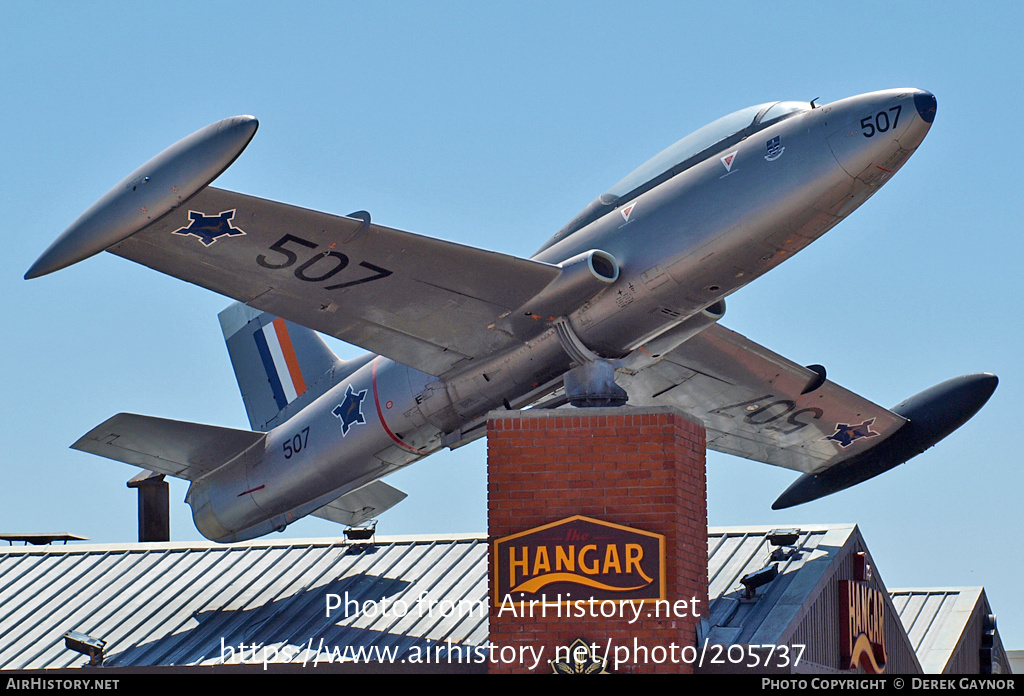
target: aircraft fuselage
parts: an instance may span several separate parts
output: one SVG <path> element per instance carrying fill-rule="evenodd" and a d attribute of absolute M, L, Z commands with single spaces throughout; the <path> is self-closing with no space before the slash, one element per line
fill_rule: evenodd
<path fill-rule="evenodd" d="M 912 88 L 864 94 L 796 112 L 763 128 L 742 132 L 702 159 L 635 196 L 609 202 L 604 213 L 576 229 L 566 228 L 532 258 L 555 265 L 594 248 L 610 254 L 619 263 L 619 278 L 563 318 L 587 349 L 628 369 L 633 362 L 654 360 L 644 345 L 692 322 L 707 309 L 810 244 L 864 202 L 903 165 L 928 132 L 936 103 L 930 94 Z M 239 541 L 277 530 L 344 494 L 446 446 L 455 446 L 476 436 L 487 413 L 495 408 L 524 406 L 551 391 L 572 363 L 548 317 L 536 317 L 531 337 L 515 349 L 435 377 L 382 357 L 373 358 L 297 414 L 269 432 L 264 452 L 248 452 L 193 483 L 188 497 L 198 529 L 216 541 Z"/>

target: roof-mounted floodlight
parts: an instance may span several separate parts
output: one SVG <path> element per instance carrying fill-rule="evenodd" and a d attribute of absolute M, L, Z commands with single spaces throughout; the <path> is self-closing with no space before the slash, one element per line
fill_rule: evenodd
<path fill-rule="evenodd" d="M 104 658 L 104 650 L 106 642 L 100 639 L 94 638 L 85 634 L 73 631 L 69 631 L 63 635 L 65 643 L 65 647 L 70 650 L 86 655 L 90 658 L 89 663 L 90 666 L 102 666 Z"/>
<path fill-rule="evenodd" d="M 33 533 L 13 534 L 1 533 L 0 540 L 7 541 L 12 547 L 15 541 L 22 542 L 26 545 L 47 545 L 57 541 L 63 541 L 65 545 L 69 541 L 83 541 L 88 540 L 88 538 L 66 533 Z"/>
<path fill-rule="evenodd" d="M 767 535 L 767 539 L 772 546 L 791 546 L 795 544 L 799 538 L 800 530 L 793 528 L 788 529 L 772 529 Z"/>
<path fill-rule="evenodd" d="M 753 598 L 756 594 L 756 589 L 773 581 L 778 575 L 777 564 L 772 564 L 763 569 L 747 574 L 740 579 L 741 584 L 745 587 L 747 600 Z"/>
<path fill-rule="evenodd" d="M 344 535 L 348 541 L 366 541 L 374 538 L 376 527 L 376 519 L 370 525 L 354 527 L 347 527 L 344 531 Z"/>

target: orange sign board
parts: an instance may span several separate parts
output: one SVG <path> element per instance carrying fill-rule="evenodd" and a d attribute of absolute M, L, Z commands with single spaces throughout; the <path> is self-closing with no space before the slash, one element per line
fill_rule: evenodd
<path fill-rule="evenodd" d="M 544 603 L 561 604 L 583 600 L 655 601 L 665 599 L 665 536 L 582 516 L 575 516 L 495 540 L 492 549 L 492 602 L 499 607 L 510 598 L 512 602 L 540 601 Z"/>

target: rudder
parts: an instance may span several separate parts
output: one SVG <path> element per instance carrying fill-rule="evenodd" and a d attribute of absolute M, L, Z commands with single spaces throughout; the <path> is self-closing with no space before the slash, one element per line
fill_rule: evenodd
<path fill-rule="evenodd" d="M 239 303 L 234 303 L 218 314 L 236 378 L 252 429 L 264 432 L 285 421 L 334 385 L 335 379 L 351 371 L 349 364 L 337 358 L 315 331 Z"/>

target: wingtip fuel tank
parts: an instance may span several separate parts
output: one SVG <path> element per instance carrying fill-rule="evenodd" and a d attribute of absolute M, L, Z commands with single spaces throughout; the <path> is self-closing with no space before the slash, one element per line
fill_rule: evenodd
<path fill-rule="evenodd" d="M 815 500 L 868 480 L 905 462 L 936 444 L 964 424 L 984 406 L 998 385 L 998 377 L 989 373 L 977 373 L 950 379 L 909 398 L 891 409 L 908 420 L 900 430 L 876 446 L 844 462 L 839 463 L 818 474 L 803 474 L 772 504 L 772 509 L 779 510 Z"/>
<path fill-rule="evenodd" d="M 101 252 L 171 211 L 217 178 L 241 153 L 252 139 L 258 127 L 258 120 L 254 116 L 241 115 L 222 120 L 205 127 L 180 140 L 148 161 L 115 186 L 68 227 L 43 253 L 25 274 L 25 279 L 31 279 L 54 272 Z"/>

